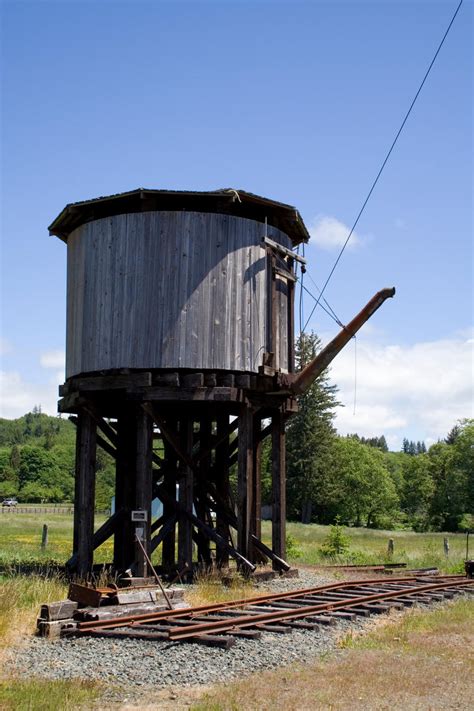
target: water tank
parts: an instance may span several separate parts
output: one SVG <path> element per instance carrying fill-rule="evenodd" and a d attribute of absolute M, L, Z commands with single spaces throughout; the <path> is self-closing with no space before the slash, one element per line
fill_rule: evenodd
<path fill-rule="evenodd" d="M 288 296 L 293 284 L 280 271 L 270 267 L 268 239 L 289 250 L 309 237 L 304 224 L 295 208 L 248 193 L 231 189 L 204 193 L 138 189 L 131 192 L 68 205 L 48 229 L 67 243 L 67 318 L 66 377 L 122 369 L 166 369 L 219 370 L 256 373 L 270 347 L 275 351 L 273 364 L 276 369 L 287 371 L 291 360 L 291 304 Z M 284 253 L 277 250 L 275 258 L 284 260 Z M 275 306 L 271 308 L 272 281 Z M 273 320 L 273 343 L 269 346 Z"/>

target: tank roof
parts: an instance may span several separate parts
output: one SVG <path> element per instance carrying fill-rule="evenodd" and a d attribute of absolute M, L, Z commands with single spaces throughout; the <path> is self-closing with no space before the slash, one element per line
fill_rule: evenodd
<path fill-rule="evenodd" d="M 69 234 L 82 224 L 106 217 L 122 214 L 153 211 L 182 211 L 205 212 L 234 215 L 264 223 L 266 218 L 270 225 L 285 232 L 295 245 L 308 241 L 309 234 L 299 212 L 295 207 L 247 192 L 231 188 L 208 191 L 182 191 L 139 188 L 135 190 L 68 204 L 49 226 L 49 233 L 58 237 L 66 242 Z"/>

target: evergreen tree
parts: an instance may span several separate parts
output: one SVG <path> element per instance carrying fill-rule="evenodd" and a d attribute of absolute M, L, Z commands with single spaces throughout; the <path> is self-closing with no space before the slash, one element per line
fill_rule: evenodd
<path fill-rule="evenodd" d="M 458 438 L 461 433 L 461 428 L 457 423 L 450 431 L 444 440 L 446 444 L 451 445 L 455 444 Z"/>
<path fill-rule="evenodd" d="M 299 518 L 304 522 L 310 522 L 314 513 L 321 515 L 325 508 L 324 496 L 326 489 L 324 483 L 327 473 L 330 450 L 335 434 L 333 423 L 335 407 L 339 404 L 336 398 L 337 387 L 329 384 L 326 370 L 298 400 L 299 412 L 291 418 L 287 430 L 287 459 L 288 463 L 287 484 L 288 512 L 290 516 Z M 320 348 L 320 339 L 313 333 L 301 335 L 296 344 L 296 353 L 297 367 L 301 368 L 315 357 Z"/>

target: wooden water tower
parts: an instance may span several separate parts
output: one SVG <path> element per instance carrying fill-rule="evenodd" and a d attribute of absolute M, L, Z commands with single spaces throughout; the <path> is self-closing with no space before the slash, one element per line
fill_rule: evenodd
<path fill-rule="evenodd" d="M 294 373 L 294 307 L 295 261 L 305 262 L 292 250 L 310 237 L 296 208 L 235 189 L 206 192 L 139 190 L 68 205 L 49 227 L 50 233 L 66 241 L 68 254 L 66 381 L 60 389 L 59 413 L 72 413 L 77 430 L 73 554 L 68 567 L 83 577 L 92 571 L 94 550 L 113 535 L 114 541 L 113 569 L 118 572 L 130 569 L 140 577 L 148 571 L 144 548 L 150 555 L 161 545 L 163 572 L 192 571 L 193 564 L 226 566 L 231 556 L 245 573 L 254 571 L 256 563 L 271 561 L 275 569 L 286 570 L 285 553 L 285 420 L 297 409 L 296 396 L 305 391 L 370 316 L 396 290 L 387 288 L 377 293 L 362 310 L 311 363 Z M 94 533 L 96 450 L 98 444 L 116 460 L 115 513 Z M 271 436 L 272 470 L 272 548 L 261 542 L 260 452 L 265 437 Z M 237 467 L 237 496 L 232 495 L 228 472 Z M 164 513 L 152 519 L 152 500 L 161 500 Z"/>
<path fill-rule="evenodd" d="M 295 276 L 293 247 L 309 239 L 306 228 L 296 208 L 241 191 L 185 192 L 141 189 L 66 206 L 48 229 L 67 243 L 67 321 L 66 382 L 60 389 L 59 412 L 74 413 L 77 426 L 77 442 L 73 555 L 69 566 L 83 576 L 93 568 L 93 549 L 114 535 L 114 568 L 143 575 L 147 564 L 135 537 L 136 531 L 150 554 L 161 544 L 164 571 L 180 569 L 194 560 L 210 565 L 212 543 L 217 565 L 225 565 L 232 556 L 244 571 L 270 557 L 275 568 L 285 568 L 285 418 L 297 407 L 292 393 L 275 391 L 275 374 L 294 371 L 293 299 Z M 94 487 L 97 444 L 116 460 L 115 514 L 94 534 Z M 266 435 L 272 438 L 273 508 L 271 551 L 260 541 L 260 449 Z M 229 470 L 236 463 L 238 471 L 237 499 L 233 498 L 229 484 Z M 152 521 L 151 508 L 153 498 L 161 499 L 164 514 Z"/>

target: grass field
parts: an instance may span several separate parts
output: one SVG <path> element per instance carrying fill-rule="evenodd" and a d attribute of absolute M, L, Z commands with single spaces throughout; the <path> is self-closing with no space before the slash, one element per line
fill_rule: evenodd
<path fill-rule="evenodd" d="M 378 618 L 374 631 L 360 636 L 348 635 L 340 641 L 340 652 L 316 662 L 269 671 L 229 684 L 217 686 L 192 705 L 190 711 L 271 711 L 278 708 L 287 711 L 333 711 L 400 710 L 412 709 L 419 711 L 458 709 L 464 711 L 472 708 L 474 661 L 474 599 L 463 599 L 429 612 L 413 610 L 391 618 Z"/>
<path fill-rule="evenodd" d="M 469 675 L 472 671 L 472 655 L 469 649 L 474 637 L 473 599 L 459 602 L 434 612 L 415 612 L 382 626 L 366 637 L 347 636 L 341 643 L 341 654 L 311 664 L 287 667 L 283 670 L 271 671 L 222 687 L 217 685 L 208 691 L 180 689 L 174 708 L 192 708 L 196 711 L 231 711 L 285 708 L 289 710 L 330 709 L 469 708 Z M 450 554 L 446 561 L 443 551 L 443 534 L 349 529 L 350 549 L 341 561 L 366 562 L 385 561 L 388 538 L 395 540 L 394 560 L 422 567 L 436 565 L 444 570 L 461 569 L 465 552 L 465 536 L 449 534 Z M 72 515 L 35 515 L 13 514 L 0 517 L 0 564 L 53 560 L 62 564 L 70 556 L 72 536 Z M 54 576 L 19 575 L 0 577 L 0 662 L 11 646 L 33 632 L 40 603 L 65 598 L 67 584 Z M 103 685 L 84 681 L 45 682 L 37 679 L 23 680 L 3 676 L 0 680 L 0 709 L 11 711 L 102 708 L 101 701 L 106 689 Z M 292 541 L 291 563 L 309 565 L 323 563 L 319 550 L 330 527 L 289 523 L 288 533 Z M 225 589 L 211 576 L 204 576 L 189 602 L 196 603 L 251 596 L 254 592 L 251 586 L 238 578 L 230 589 Z M 169 702 L 154 697 L 145 701 L 148 709 L 170 709 Z M 110 542 L 97 551 L 97 561 L 110 560 L 112 551 Z M 41 535 L 44 522 L 49 526 L 49 541 L 47 549 L 41 551 Z M 270 523 L 263 524 L 263 537 L 269 543 L 271 536 Z M 97 516 L 96 527 L 103 522 L 104 516 Z M 143 708 L 139 705 L 127 704 L 127 708 Z"/>
<path fill-rule="evenodd" d="M 387 547 L 389 538 L 394 539 L 394 554 L 392 562 L 405 562 L 410 567 L 437 567 L 446 572 L 454 572 L 462 569 L 466 546 L 465 534 L 419 533 L 408 531 L 383 531 L 361 528 L 351 528 L 345 530 L 350 540 L 349 552 L 338 558 L 337 563 L 378 563 L 387 562 Z M 11 514 L 0 516 L 0 565 L 6 565 L 11 562 L 52 561 L 63 564 L 71 554 L 73 524 L 72 515 L 54 514 Z M 290 522 L 287 526 L 287 533 L 292 543 L 289 549 L 289 559 L 292 564 L 318 565 L 330 562 L 321 555 L 321 546 L 329 531 L 329 526 L 309 525 Z M 112 555 L 112 543 L 110 539 L 95 551 L 95 562 L 110 562 Z M 48 524 L 48 547 L 44 550 L 40 549 L 43 524 Z M 271 524 L 263 521 L 263 538 L 266 543 L 271 543 Z M 443 540 L 446 535 L 449 541 L 450 550 L 448 559 L 444 556 Z M 96 527 L 100 526 L 106 518 L 99 514 L 96 518 Z M 155 562 L 159 562 L 159 551 L 154 558 Z"/>

